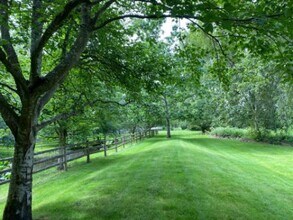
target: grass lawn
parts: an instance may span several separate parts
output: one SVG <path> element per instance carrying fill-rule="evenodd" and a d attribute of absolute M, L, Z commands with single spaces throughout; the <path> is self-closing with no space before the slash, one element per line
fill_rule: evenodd
<path fill-rule="evenodd" d="M 34 219 L 69 219 L 182 219 L 292 219 L 293 215 L 293 147 L 270 145 L 254 143 L 245 143 L 233 140 L 215 139 L 187 131 L 175 131 L 171 140 L 167 140 L 161 135 L 144 141 L 136 145 L 112 154 L 106 158 L 99 154 L 95 155 L 89 164 L 85 164 L 85 157 L 71 164 L 68 172 L 57 172 L 53 169 L 34 176 L 33 203 Z M 0 215 L 2 214 L 8 186 L 0 186 Z"/>
<path fill-rule="evenodd" d="M 11 157 L 13 154 L 13 148 L 11 147 L 0 146 L 0 158 L 2 158 Z"/>
<path fill-rule="evenodd" d="M 59 145 L 58 144 L 57 142 L 53 142 L 49 144 L 45 143 L 37 143 L 36 145 L 35 152 L 38 152 L 48 150 L 53 148 Z M 5 146 L 1 146 L 0 144 L 0 158 L 4 158 L 11 157 L 13 156 L 14 150 L 13 146 L 9 147 Z"/>

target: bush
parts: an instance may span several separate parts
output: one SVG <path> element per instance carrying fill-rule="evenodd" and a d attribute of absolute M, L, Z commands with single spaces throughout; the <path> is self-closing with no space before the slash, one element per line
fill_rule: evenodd
<path fill-rule="evenodd" d="M 213 129 L 211 132 L 211 134 L 217 136 L 227 138 L 247 138 L 248 136 L 248 131 L 245 129 L 236 128 L 226 127 L 220 127 Z"/>
<path fill-rule="evenodd" d="M 264 142 L 272 144 L 286 144 L 293 145 L 293 135 L 280 132 L 274 132 L 267 130 L 263 130 L 260 132 L 256 132 L 253 130 L 228 127 L 220 127 L 213 129 L 210 134 L 220 137 L 229 138 L 237 138 L 250 139 L 252 140 Z"/>
<path fill-rule="evenodd" d="M 199 126 L 195 125 L 193 127 L 192 125 L 189 129 L 192 131 L 201 131 L 201 128 Z"/>
<path fill-rule="evenodd" d="M 285 143 L 286 144 L 293 145 L 293 136 L 289 135 L 290 134 L 274 133 L 269 133 L 271 134 L 264 135 L 260 140 L 260 141 L 267 142 L 273 144 L 281 144 Z"/>
<path fill-rule="evenodd" d="M 187 128 L 187 125 L 181 125 L 181 129 L 184 130 L 188 129 Z"/>

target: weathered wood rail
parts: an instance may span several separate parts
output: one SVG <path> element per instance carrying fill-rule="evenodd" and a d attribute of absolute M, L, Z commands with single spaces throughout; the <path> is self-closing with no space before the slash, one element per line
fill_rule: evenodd
<path fill-rule="evenodd" d="M 148 131 L 139 133 L 125 135 L 104 141 L 106 140 L 87 141 L 83 143 L 74 144 L 43 151 L 34 153 L 34 164 L 33 173 L 37 173 L 49 169 L 53 167 L 59 167 L 60 170 L 67 170 L 67 166 L 68 162 L 78 159 L 82 157 L 86 157 L 86 162 L 90 163 L 90 155 L 96 153 L 100 152 L 104 152 L 104 156 L 106 157 L 109 150 L 114 150 L 117 152 L 119 147 L 125 147 L 126 144 L 133 143 L 137 142 L 145 138 L 154 136 L 158 132 L 149 130 Z M 11 182 L 9 179 L 1 178 L 12 171 L 13 157 L 6 158 L 0 159 L 0 162 L 4 162 L 8 161 L 10 163 L 10 167 L 0 171 L 0 186 L 1 185 Z"/>

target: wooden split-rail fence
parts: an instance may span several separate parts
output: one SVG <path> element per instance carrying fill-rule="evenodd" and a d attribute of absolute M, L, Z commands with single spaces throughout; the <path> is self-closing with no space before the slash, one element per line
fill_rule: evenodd
<path fill-rule="evenodd" d="M 59 167 L 60 170 L 67 170 L 67 166 L 68 162 L 78 159 L 82 157 L 86 157 L 86 162 L 89 163 L 90 161 L 90 155 L 96 153 L 100 152 L 104 152 L 104 156 L 106 157 L 109 150 L 114 150 L 117 152 L 119 147 L 125 147 L 126 144 L 131 144 L 139 141 L 145 138 L 154 136 L 158 132 L 150 130 L 148 131 L 132 134 L 124 135 L 113 139 L 105 140 L 87 141 L 83 143 L 74 144 L 43 151 L 34 153 L 34 160 L 33 173 L 37 173 L 49 169 L 53 167 Z M 13 157 L 0 159 L 0 162 L 8 162 L 10 167 L 0 171 L 0 185 L 2 185 L 10 182 L 10 179 L 1 178 L 10 172 L 11 174 L 12 169 Z"/>

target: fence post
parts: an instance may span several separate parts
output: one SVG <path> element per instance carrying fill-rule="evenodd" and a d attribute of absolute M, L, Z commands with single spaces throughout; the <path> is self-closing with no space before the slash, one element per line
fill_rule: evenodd
<path fill-rule="evenodd" d="M 107 157 L 107 151 L 106 140 L 106 136 L 104 139 L 104 146 L 103 144 L 104 150 L 104 156 Z"/>
<path fill-rule="evenodd" d="M 133 136 L 133 142 L 135 145 L 136 141 L 136 133 L 134 133 Z"/>
<path fill-rule="evenodd" d="M 59 167 L 58 165 L 57 170 L 64 170 L 64 146 L 62 147 L 60 147 L 58 152 L 60 157 L 58 159 Z"/>
<path fill-rule="evenodd" d="M 125 148 L 125 136 L 122 136 L 122 140 L 123 148 Z"/>
<path fill-rule="evenodd" d="M 64 167 L 64 171 L 67 171 L 67 153 L 66 146 L 64 146 L 63 151 L 63 159 Z"/>
<path fill-rule="evenodd" d="M 86 162 L 89 163 L 90 161 L 90 157 L 89 144 L 87 139 L 86 144 L 86 154 L 87 158 Z"/>

